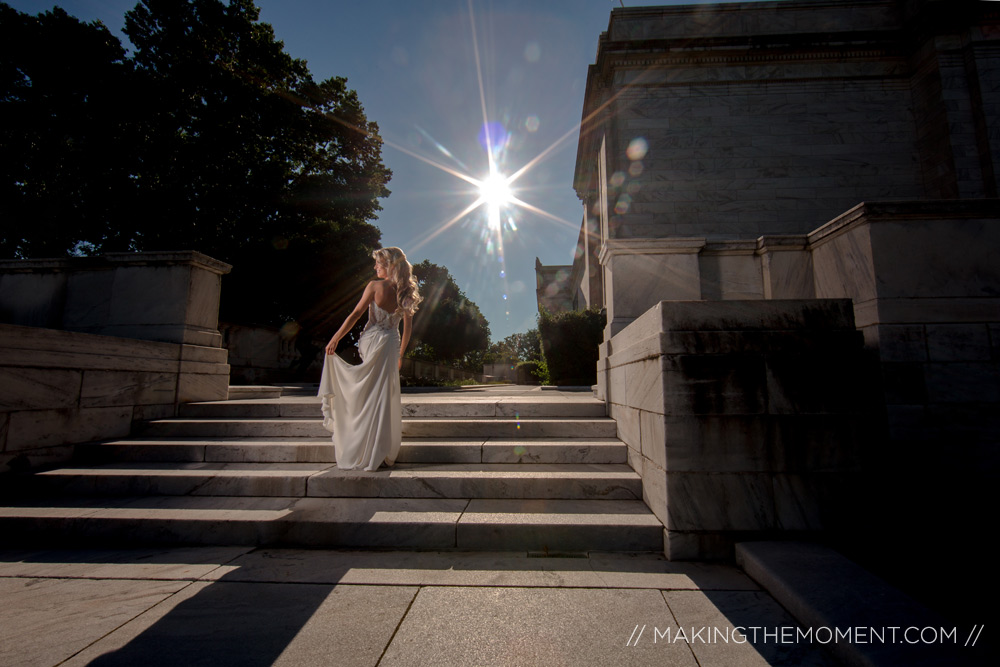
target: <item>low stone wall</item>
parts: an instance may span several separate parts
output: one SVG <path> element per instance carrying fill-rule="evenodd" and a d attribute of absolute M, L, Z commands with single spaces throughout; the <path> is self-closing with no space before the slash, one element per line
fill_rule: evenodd
<path fill-rule="evenodd" d="M 219 325 L 224 347 L 228 350 L 232 384 L 278 384 L 290 382 L 319 381 L 324 357 L 323 340 L 311 346 L 303 346 L 310 359 L 307 364 L 303 358 L 297 332 L 262 326 L 253 327 L 223 323 Z M 484 382 L 484 374 L 471 372 L 436 363 L 404 359 L 400 374 L 405 378 L 424 378 L 433 380 L 450 381 L 470 379 L 480 383 Z M 361 363 L 355 351 L 349 349 L 340 351 L 352 363 Z"/>
<path fill-rule="evenodd" d="M 602 346 L 600 378 L 606 389 L 610 415 L 617 420 L 620 438 L 629 446 L 629 464 L 642 476 L 644 499 L 665 526 L 664 552 L 671 559 L 731 558 L 733 542 L 781 531 L 816 531 L 833 527 L 847 519 L 865 458 L 876 453 L 871 443 L 879 441 L 871 409 L 876 397 L 863 390 L 873 386 L 849 300 L 792 300 L 784 301 L 729 301 L 661 302 Z"/>
<path fill-rule="evenodd" d="M 222 346 L 228 350 L 232 385 L 277 384 L 289 382 L 318 381 L 322 367 L 322 349 L 316 347 L 313 361 L 301 369 L 302 354 L 297 348 L 298 332 L 271 327 L 238 325 L 229 323 L 219 323 L 222 336 Z"/>
<path fill-rule="evenodd" d="M 484 376 L 488 377 L 495 381 L 511 383 L 517 383 L 517 362 L 506 362 L 508 363 L 484 364 L 483 371 Z"/>
<path fill-rule="evenodd" d="M 195 251 L 139 253 L 113 253 L 92 257 L 0 261 L 0 471 L 65 462 L 71 455 L 71 444 L 128 435 L 134 422 L 174 415 L 179 403 L 227 398 L 230 371 L 217 326 L 221 281 L 230 266 Z"/>
<path fill-rule="evenodd" d="M 404 358 L 401 369 L 401 376 L 406 378 L 429 379 L 443 381 L 473 380 L 477 383 L 484 383 L 483 373 L 477 373 L 435 363 Z"/>
<path fill-rule="evenodd" d="M 31 327 L 0 325 L 0 471 L 49 465 L 70 460 L 74 443 L 128 436 L 134 422 L 176 415 L 177 404 L 193 401 L 227 399 L 229 372 L 224 349 L 191 345 L 136 340 Z"/>

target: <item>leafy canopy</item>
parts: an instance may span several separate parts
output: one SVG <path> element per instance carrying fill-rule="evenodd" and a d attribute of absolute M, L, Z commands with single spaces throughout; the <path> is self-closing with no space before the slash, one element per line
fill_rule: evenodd
<path fill-rule="evenodd" d="M 0 112 L 8 120 L 0 131 L 0 256 L 33 257 L 125 250 L 196 249 L 235 266 L 223 289 L 223 318 L 246 323 L 279 324 L 294 318 L 308 328 L 328 328 L 348 311 L 369 275 L 370 255 L 381 235 L 369 221 L 375 219 L 391 173 L 382 163 L 377 123 L 368 121 L 357 95 L 340 76 L 316 83 L 304 61 L 288 55 L 251 0 L 143 0 L 126 15 L 125 31 L 136 50 L 129 58 L 118 40 L 100 23 L 84 24 L 59 9 L 32 17 L 0 3 Z"/>
<path fill-rule="evenodd" d="M 490 331 L 488 323 L 476 304 L 467 298 L 446 268 L 425 260 L 414 266 L 413 272 L 418 281 L 424 301 L 414 319 L 413 346 L 411 356 L 415 358 L 459 365 L 478 372 L 482 370 L 482 356 L 489 344 Z"/>

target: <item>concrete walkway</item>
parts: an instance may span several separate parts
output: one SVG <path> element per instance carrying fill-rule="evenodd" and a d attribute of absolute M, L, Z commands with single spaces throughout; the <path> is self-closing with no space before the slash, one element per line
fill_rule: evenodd
<path fill-rule="evenodd" d="M 0 551 L 0 665 L 242 665 L 665 665 L 836 665 L 820 645 L 743 639 L 734 634 L 734 627 L 796 628 L 787 612 L 738 569 L 724 565 L 668 562 L 652 554 L 590 554 L 586 557 L 532 557 L 524 553 L 364 552 L 207 547 L 180 549 Z"/>

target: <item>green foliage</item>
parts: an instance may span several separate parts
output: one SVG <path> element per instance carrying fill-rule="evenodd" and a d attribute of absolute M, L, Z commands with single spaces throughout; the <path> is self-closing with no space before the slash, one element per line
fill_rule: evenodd
<path fill-rule="evenodd" d="M 603 331 L 606 321 L 604 313 L 596 309 L 590 309 L 551 314 L 541 308 L 539 319 L 539 328 L 542 344 L 543 355 L 548 368 L 550 383 L 558 385 L 592 385 L 596 383 L 596 375 L 599 347 L 603 339 Z"/>
<path fill-rule="evenodd" d="M 441 363 L 450 363 L 481 373 L 481 354 L 488 346 L 490 332 L 488 323 L 476 304 L 468 299 L 458 287 L 447 269 L 426 260 L 414 266 L 414 273 L 420 286 L 420 292 L 424 299 L 414 319 L 414 357 Z"/>
<path fill-rule="evenodd" d="M 107 227 L 125 224 L 124 209 L 134 204 L 136 187 L 132 177 L 139 163 L 134 147 L 143 135 L 122 110 L 124 92 L 132 88 L 135 81 L 131 66 L 119 41 L 100 23 L 84 24 L 58 8 L 32 18 L 0 3 L 0 117 L 0 197 L 0 258 L 60 256 L 85 241 L 102 246 Z"/>
<path fill-rule="evenodd" d="M 516 363 L 516 380 L 518 384 L 550 384 L 550 377 L 547 365 L 543 358 Z"/>
<path fill-rule="evenodd" d="M 304 61 L 287 55 L 251 0 L 143 0 L 126 15 L 125 30 L 135 49 L 128 59 L 118 40 L 99 24 L 84 24 L 57 9 L 34 18 L 0 4 L 0 50 L 5 66 L 0 74 L 0 111 L 7 120 L 0 134 L 0 207 L 5 223 L 0 236 L 0 257 L 24 257 L 126 250 L 195 249 L 234 265 L 233 273 L 224 280 L 222 318 L 243 323 L 280 325 L 294 318 L 309 332 L 334 328 L 353 306 L 370 274 L 370 254 L 381 234 L 372 224 L 392 173 L 383 165 L 377 124 L 368 121 L 356 94 L 341 77 L 314 82 Z"/>
<path fill-rule="evenodd" d="M 507 336 L 503 341 L 492 343 L 484 356 L 484 363 L 498 363 L 506 361 L 529 361 L 542 359 L 540 337 L 537 329 L 532 329 L 524 333 L 517 333 Z"/>

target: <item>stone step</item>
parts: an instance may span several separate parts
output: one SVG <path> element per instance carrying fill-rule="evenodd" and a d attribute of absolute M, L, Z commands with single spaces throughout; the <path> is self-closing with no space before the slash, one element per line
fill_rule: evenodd
<path fill-rule="evenodd" d="M 176 440 L 135 439 L 78 445 L 75 451 L 79 462 L 94 463 L 121 462 L 251 462 L 255 463 L 334 462 L 335 456 L 330 437 L 322 438 L 244 438 L 231 440 L 211 439 Z M 488 440 L 414 438 L 403 441 L 397 461 L 401 463 L 627 463 L 627 448 L 620 440 L 608 438 L 582 439 L 556 439 Z"/>
<path fill-rule="evenodd" d="M 46 544 L 78 547 L 87 544 L 172 544 L 282 545 L 335 548 L 380 548 L 437 550 L 489 550 L 554 552 L 581 551 L 661 551 L 664 528 L 640 500 L 497 500 L 354 498 L 249 498 L 180 496 L 152 496 L 137 498 L 33 500 L 0 506 L 0 531 L 8 545 Z"/>
<path fill-rule="evenodd" d="M 214 496 L 305 497 L 457 498 L 620 499 L 636 500 L 642 498 L 641 477 L 625 464 L 401 464 L 374 472 L 339 469 L 327 463 L 122 463 L 85 467 L 69 467 L 36 473 L 27 482 L 35 493 L 89 496 L 178 495 Z"/>
<path fill-rule="evenodd" d="M 402 405 L 403 417 L 457 417 L 474 418 L 507 417 L 513 418 L 542 417 L 555 418 L 606 417 L 606 408 L 603 402 L 590 398 L 570 401 L 540 397 L 534 400 L 447 401 L 415 398 L 407 398 Z M 319 419 L 321 414 L 320 400 L 316 397 L 281 400 L 240 400 L 218 401 L 184 404 L 180 406 L 180 416 L 192 418 L 304 418 Z"/>
<path fill-rule="evenodd" d="M 513 439 L 536 438 L 617 438 L 617 422 L 608 418 L 579 418 L 567 419 L 545 418 L 405 418 L 402 425 L 403 438 L 502 438 Z M 269 419 L 178 418 L 149 421 L 142 430 L 141 435 L 148 438 L 188 438 L 300 437 L 305 438 L 329 437 L 328 433 L 318 419 L 275 418 Z"/>
<path fill-rule="evenodd" d="M 566 419 L 544 418 L 525 418 L 515 419 L 507 418 L 459 419 L 408 418 L 403 420 L 403 436 L 428 438 L 445 437 L 481 437 L 519 439 L 530 438 L 617 438 L 617 423 L 611 418 L 584 418 Z"/>
<path fill-rule="evenodd" d="M 228 388 L 228 400 L 255 399 L 276 399 L 282 397 L 282 388 L 278 386 L 272 386 L 230 385 Z"/>

